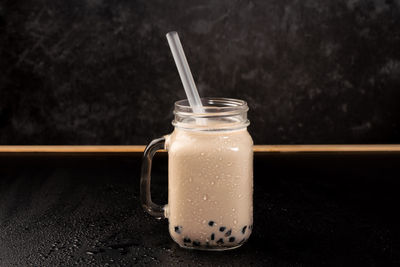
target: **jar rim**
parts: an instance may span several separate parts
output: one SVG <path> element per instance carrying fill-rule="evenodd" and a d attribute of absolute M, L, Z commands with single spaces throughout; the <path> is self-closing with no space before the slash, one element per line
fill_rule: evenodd
<path fill-rule="evenodd" d="M 180 100 L 175 102 L 174 114 L 198 117 L 202 117 L 227 116 L 245 112 L 249 109 L 246 101 L 238 99 L 231 98 L 213 97 L 202 97 L 201 100 L 203 107 L 205 111 L 204 113 L 194 113 L 187 99 Z"/>
<path fill-rule="evenodd" d="M 176 101 L 174 112 L 175 117 L 172 123 L 175 127 L 191 130 L 206 131 L 211 131 L 232 130 L 244 128 L 248 126 L 249 122 L 247 118 L 247 112 L 249 109 L 246 101 L 231 98 L 213 97 L 205 97 L 201 99 L 205 113 L 194 113 L 187 99 Z"/>

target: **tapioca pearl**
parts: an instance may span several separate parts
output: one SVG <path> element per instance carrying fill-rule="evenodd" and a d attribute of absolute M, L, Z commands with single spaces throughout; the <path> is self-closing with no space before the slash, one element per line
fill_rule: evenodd
<path fill-rule="evenodd" d="M 210 226 L 212 226 L 216 223 L 213 221 L 209 221 L 208 224 Z"/>
<path fill-rule="evenodd" d="M 181 234 L 181 232 L 182 226 L 175 226 L 174 229 L 175 232 L 179 234 Z"/>
<path fill-rule="evenodd" d="M 220 233 L 221 232 L 225 231 L 226 227 L 223 227 L 223 226 L 219 228 Z"/>
<path fill-rule="evenodd" d="M 214 240 L 215 238 L 215 234 L 213 232 L 211 235 L 211 240 Z"/>
<path fill-rule="evenodd" d="M 215 243 L 219 244 L 223 244 L 224 242 L 222 238 L 221 238 Z"/>
<path fill-rule="evenodd" d="M 185 243 L 190 243 L 191 241 L 191 239 L 189 238 L 184 238 L 183 241 Z"/>
<path fill-rule="evenodd" d="M 232 231 L 232 229 L 231 229 L 225 233 L 225 237 L 227 237 L 231 235 Z"/>
<path fill-rule="evenodd" d="M 193 243 L 193 246 L 200 246 L 200 242 L 198 241 L 193 241 L 192 245 Z"/>
<path fill-rule="evenodd" d="M 242 234 L 245 234 L 247 227 L 247 225 L 243 227 L 242 230 Z"/>
<path fill-rule="evenodd" d="M 235 240 L 235 236 L 234 238 L 233 236 L 229 238 L 229 242 L 234 242 Z"/>

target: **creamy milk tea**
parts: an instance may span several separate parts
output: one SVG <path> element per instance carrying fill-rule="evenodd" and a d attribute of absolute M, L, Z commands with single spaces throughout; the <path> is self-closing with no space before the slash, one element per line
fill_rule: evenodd
<path fill-rule="evenodd" d="M 146 211 L 155 216 L 168 218 L 170 235 L 181 247 L 211 250 L 222 250 L 234 248 L 243 244 L 250 236 L 253 226 L 253 141 L 247 130 L 248 123 L 246 102 L 232 99 L 214 98 L 202 99 L 206 113 L 202 115 L 192 113 L 186 101 L 178 101 L 175 106 L 175 119 L 173 123 L 175 128 L 172 134 L 157 140 L 153 143 L 154 149 L 146 149 L 142 179 L 143 205 Z M 151 161 L 152 154 L 163 145 L 168 152 L 168 204 L 164 206 L 159 206 L 151 202 L 149 186 L 150 176 L 150 167 L 146 167 L 146 161 Z"/>

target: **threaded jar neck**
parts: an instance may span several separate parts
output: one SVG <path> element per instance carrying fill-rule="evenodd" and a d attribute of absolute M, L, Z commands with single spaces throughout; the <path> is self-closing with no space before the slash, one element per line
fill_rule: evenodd
<path fill-rule="evenodd" d="M 247 117 L 248 106 L 246 102 L 242 100 L 226 98 L 206 97 L 201 99 L 205 113 L 194 113 L 187 99 L 175 102 L 174 119 L 172 123 L 175 127 L 189 130 L 200 131 L 217 131 L 232 130 L 246 128 L 249 124 Z"/>

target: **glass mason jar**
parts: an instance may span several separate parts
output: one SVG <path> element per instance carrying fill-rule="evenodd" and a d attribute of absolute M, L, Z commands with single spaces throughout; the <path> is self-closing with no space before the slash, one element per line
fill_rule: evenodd
<path fill-rule="evenodd" d="M 248 107 L 246 101 L 224 98 L 201 98 L 206 113 L 193 113 L 187 100 L 176 101 L 174 110 L 175 118 L 172 123 L 175 127 L 173 133 L 152 141 L 146 148 L 143 159 L 141 183 L 141 199 L 144 209 L 150 214 L 159 218 L 169 218 L 169 234 L 181 247 L 208 250 L 224 250 L 239 247 L 248 239 L 252 231 L 253 221 L 253 141 L 247 130 L 249 123 L 247 116 Z M 150 184 L 151 161 L 155 152 L 164 147 L 168 152 L 168 204 L 164 206 L 157 205 L 151 201 Z"/>

